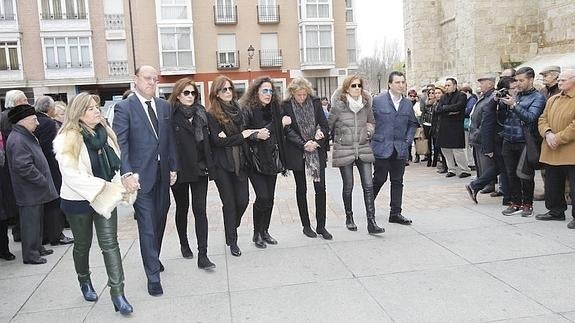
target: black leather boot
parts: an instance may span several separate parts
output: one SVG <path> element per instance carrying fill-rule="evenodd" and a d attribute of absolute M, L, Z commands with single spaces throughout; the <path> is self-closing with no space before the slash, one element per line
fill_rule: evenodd
<path fill-rule="evenodd" d="M 198 268 L 208 270 L 208 269 L 212 269 L 216 267 L 216 265 L 209 260 L 206 253 L 199 253 L 198 256 Z"/>
<path fill-rule="evenodd" d="M 111 296 L 111 299 L 114 306 L 116 312 L 120 311 L 120 312 L 123 316 L 127 316 L 133 312 L 133 307 L 129 304 L 124 295 L 117 295 L 115 296 Z"/>
<path fill-rule="evenodd" d="M 384 228 L 378 226 L 375 220 L 375 214 L 374 195 L 372 187 L 363 187 L 364 195 L 364 201 L 366 209 L 367 224 L 368 234 L 380 234 L 385 232 Z"/>
<path fill-rule="evenodd" d="M 368 233 L 371 234 L 380 234 L 385 232 L 385 229 L 378 226 L 375 220 L 375 218 L 368 218 L 367 220 L 368 226 L 367 224 Z"/>
<path fill-rule="evenodd" d="M 256 247 L 259 248 L 263 249 L 267 247 L 267 246 L 264 240 L 263 240 L 261 232 L 256 232 L 254 236 L 255 240 L 254 241 Z"/>
<path fill-rule="evenodd" d="M 357 231 L 357 227 L 355 223 L 354 224 L 353 213 L 351 212 L 347 213 L 346 211 L 346 226 L 348 230 L 353 231 Z"/>

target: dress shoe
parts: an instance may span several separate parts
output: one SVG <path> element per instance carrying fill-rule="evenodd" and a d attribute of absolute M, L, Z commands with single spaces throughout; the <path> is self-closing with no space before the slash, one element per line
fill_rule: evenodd
<path fill-rule="evenodd" d="M 437 171 L 437 173 L 442 174 L 444 174 L 448 172 L 446 169 L 441 169 Z"/>
<path fill-rule="evenodd" d="M 54 253 L 55 252 L 51 249 L 43 249 L 39 251 L 40 255 L 43 256 L 50 255 Z"/>
<path fill-rule="evenodd" d="M 164 272 L 165 268 L 163 264 L 162 264 L 160 260 L 160 272 Z"/>
<path fill-rule="evenodd" d="M 396 214 L 398 215 L 390 215 L 389 219 L 389 223 L 396 223 L 405 225 L 409 225 L 412 224 L 412 220 L 409 219 L 405 217 L 400 214 Z"/>
<path fill-rule="evenodd" d="M 201 252 L 198 256 L 198 268 L 208 270 L 208 269 L 212 269 L 216 267 L 216 265 L 210 261 L 206 254 L 203 254 Z"/>
<path fill-rule="evenodd" d="M 543 193 L 535 193 L 533 196 L 533 200 L 536 201 L 544 201 L 545 199 L 545 194 Z"/>
<path fill-rule="evenodd" d="M 278 244 L 278 241 L 271 236 L 267 230 L 264 230 L 262 234 L 262 237 L 264 241 L 268 244 L 270 244 L 274 245 Z"/>
<path fill-rule="evenodd" d="M 16 257 L 15 255 L 8 251 L 4 252 L 5 253 L 0 254 L 0 258 L 9 261 L 11 261 L 16 259 Z"/>
<path fill-rule="evenodd" d="M 452 172 L 447 172 L 445 176 L 447 178 L 453 177 L 457 175 L 456 174 Z"/>
<path fill-rule="evenodd" d="M 74 243 L 74 239 L 70 237 L 68 237 L 62 234 L 60 237 L 61 238 L 57 241 L 51 242 L 49 243 L 53 246 L 62 245 L 66 245 Z"/>
<path fill-rule="evenodd" d="M 464 178 L 472 176 L 470 175 L 472 174 L 465 172 L 463 172 L 458 175 L 459 178 Z"/>
<path fill-rule="evenodd" d="M 190 259 L 192 259 L 194 255 L 193 254 L 192 250 L 190 249 L 189 245 L 184 245 L 186 246 L 181 246 L 181 251 L 183 258 Z"/>
<path fill-rule="evenodd" d="M 353 215 L 346 215 L 346 226 L 348 230 L 353 231 L 357 231 L 357 227 L 355 223 L 354 222 Z"/>
<path fill-rule="evenodd" d="M 495 190 L 493 185 L 488 185 L 483 188 L 483 189 L 479 191 L 479 193 L 484 194 L 489 194 L 495 191 Z"/>
<path fill-rule="evenodd" d="M 371 234 L 380 234 L 385 232 L 385 229 L 381 227 L 378 226 L 375 220 L 375 218 L 368 218 L 367 220 L 368 226 L 367 224 L 368 233 Z"/>
<path fill-rule="evenodd" d="M 571 229 L 575 229 L 575 219 L 574 219 L 567 224 L 567 228 Z"/>
<path fill-rule="evenodd" d="M 241 255 L 242 254 L 240 249 L 237 244 L 232 244 L 230 247 L 230 251 L 232 255 L 236 257 L 240 257 Z"/>
<path fill-rule="evenodd" d="M 475 204 L 478 204 L 477 197 L 477 191 L 473 190 L 472 186 L 469 184 L 468 184 L 465 186 L 469 196 L 472 201 L 474 201 Z"/>
<path fill-rule="evenodd" d="M 80 283 L 81 291 L 85 300 L 91 302 L 96 302 L 98 299 L 98 295 L 96 291 L 94 289 L 92 285 L 91 281 L 86 281 L 88 282 Z"/>
<path fill-rule="evenodd" d="M 148 291 L 149 295 L 154 296 L 159 296 L 163 295 L 163 290 L 162 286 L 160 282 L 154 282 L 156 283 L 150 282 L 148 282 Z"/>
<path fill-rule="evenodd" d="M 552 214 L 551 211 L 550 211 L 543 214 L 539 214 L 534 217 L 538 220 L 544 221 L 548 221 L 553 220 L 558 221 L 564 221 L 565 219 L 565 214 L 563 213 L 558 215 L 556 214 Z"/>
<path fill-rule="evenodd" d="M 119 311 L 123 316 L 127 316 L 133 312 L 133 307 L 129 304 L 124 295 L 117 295 L 115 296 L 111 296 L 111 299 L 114 306 L 115 311 L 117 312 Z"/>
<path fill-rule="evenodd" d="M 45 264 L 47 263 L 47 260 L 44 258 L 37 258 L 39 259 L 31 260 L 24 260 L 23 263 L 26 264 L 30 264 L 34 265 Z"/>
<path fill-rule="evenodd" d="M 495 191 L 491 193 L 490 192 L 490 197 L 498 197 L 503 196 L 503 194 L 500 190 L 496 190 L 498 191 Z"/>
<path fill-rule="evenodd" d="M 321 235 L 323 239 L 328 240 L 332 240 L 333 238 L 333 236 L 324 228 L 317 228 L 316 230 L 317 234 Z"/>
<path fill-rule="evenodd" d="M 267 247 L 267 246 L 263 239 L 261 235 L 262 234 L 258 232 L 257 234 L 256 232 L 254 243 L 257 248 L 263 249 Z"/>
<path fill-rule="evenodd" d="M 316 238 L 317 236 L 316 232 L 312 231 L 314 230 L 310 228 L 312 227 L 307 226 L 303 228 L 303 234 L 310 238 Z"/>

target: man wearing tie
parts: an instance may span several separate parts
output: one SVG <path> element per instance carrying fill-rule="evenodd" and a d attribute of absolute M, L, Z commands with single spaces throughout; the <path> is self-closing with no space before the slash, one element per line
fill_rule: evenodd
<path fill-rule="evenodd" d="M 129 187 L 139 188 L 138 196 L 134 204 L 135 213 L 138 225 L 141 254 L 148 282 L 148 293 L 153 296 L 158 296 L 164 294 L 160 280 L 160 272 L 164 270 L 159 258 L 168 210 L 170 205 L 169 188 L 175 183 L 177 175 L 177 162 L 170 107 L 168 101 L 155 97 L 158 80 L 158 71 L 152 66 L 142 66 L 137 69 L 134 77 L 135 89 L 135 94 L 117 104 L 114 113 L 113 128 L 117 136 L 121 152 L 121 166 L 122 182 Z"/>

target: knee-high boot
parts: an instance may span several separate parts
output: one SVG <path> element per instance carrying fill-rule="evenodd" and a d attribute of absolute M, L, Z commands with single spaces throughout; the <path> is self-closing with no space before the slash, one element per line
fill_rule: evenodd
<path fill-rule="evenodd" d="M 384 228 L 378 226 L 375 220 L 375 211 L 374 198 L 373 189 L 370 187 L 362 189 L 364 190 L 364 201 L 366 209 L 367 225 L 368 233 L 373 234 L 379 234 L 385 232 Z"/>

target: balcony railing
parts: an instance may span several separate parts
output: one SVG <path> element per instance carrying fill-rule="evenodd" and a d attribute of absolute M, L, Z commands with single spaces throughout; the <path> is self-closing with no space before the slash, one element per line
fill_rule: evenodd
<path fill-rule="evenodd" d="M 75 63 L 70 62 L 66 62 L 61 64 L 59 63 L 45 63 L 46 69 L 75 69 L 88 68 L 92 67 L 92 63 L 93 62 L 90 61 L 86 62 L 73 62 Z"/>
<path fill-rule="evenodd" d="M 108 30 L 115 30 L 124 29 L 124 15 L 122 14 L 106 14 L 105 16 L 104 14 L 105 24 L 105 29 Z"/>
<path fill-rule="evenodd" d="M 283 58 L 281 49 L 268 49 L 266 50 L 259 50 L 259 57 L 260 67 L 263 68 L 281 67 L 283 64 Z"/>
<path fill-rule="evenodd" d="M 214 23 L 217 25 L 230 25 L 237 24 L 237 6 L 225 5 L 213 5 L 214 17 Z"/>
<path fill-rule="evenodd" d="M 69 14 L 57 13 L 41 13 L 41 16 L 43 20 L 80 20 L 87 19 L 87 13 L 73 13 Z"/>
<path fill-rule="evenodd" d="M 0 63 L 0 71 L 16 71 L 21 70 L 21 66 L 20 64 L 12 65 L 8 63 L 9 64 L 4 63 Z"/>
<path fill-rule="evenodd" d="M 126 61 L 108 61 L 109 76 L 124 76 L 129 74 L 128 62 Z"/>
<path fill-rule="evenodd" d="M 13 14 L 7 13 L 9 14 L 0 14 L 0 21 L 14 21 L 16 16 Z"/>
<path fill-rule="evenodd" d="M 275 5 L 273 6 L 257 6 L 258 25 L 259 24 L 276 24 L 280 22 L 280 20 L 279 5 Z"/>
<path fill-rule="evenodd" d="M 239 57 L 239 51 L 235 52 L 234 55 L 233 59 L 229 59 L 229 50 L 225 52 L 219 51 L 217 53 L 216 51 L 217 61 L 217 69 L 220 70 L 235 70 L 240 68 Z M 221 54 L 228 54 L 226 57 L 228 59 L 221 59 Z"/>

